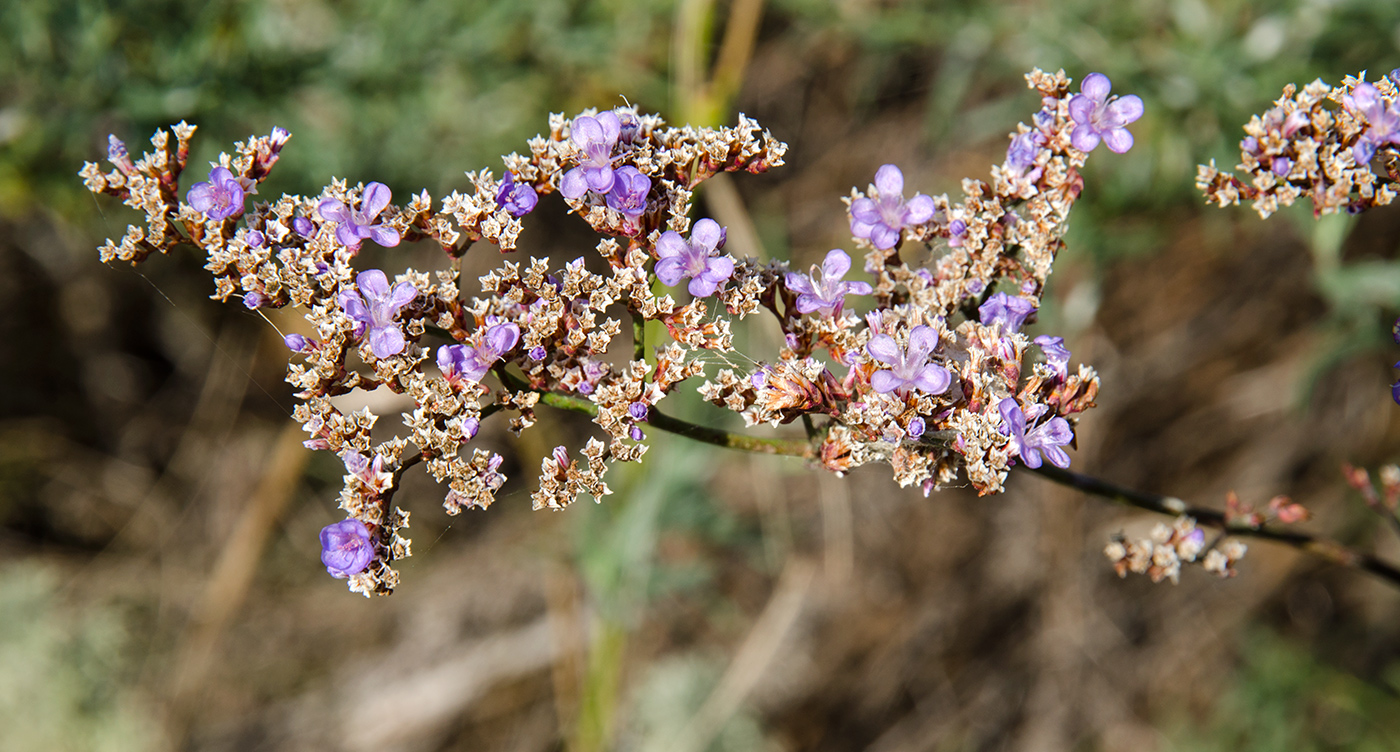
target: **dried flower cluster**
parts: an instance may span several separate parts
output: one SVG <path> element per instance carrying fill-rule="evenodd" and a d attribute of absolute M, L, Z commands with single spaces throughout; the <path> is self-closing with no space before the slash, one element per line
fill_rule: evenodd
<path fill-rule="evenodd" d="M 1213 544 L 1207 549 L 1204 531 L 1196 526 L 1195 520 L 1188 516 L 1181 516 L 1170 526 L 1159 522 L 1147 539 L 1129 540 L 1116 535 L 1105 548 L 1104 553 L 1120 577 L 1126 577 L 1129 572 L 1148 575 L 1154 583 L 1169 579 L 1174 584 L 1178 583 L 1182 564 L 1199 563 L 1205 571 L 1224 577 L 1230 577 L 1236 574 L 1234 566 L 1245 554 L 1248 547 L 1233 538 L 1217 545 Z"/>
<path fill-rule="evenodd" d="M 1214 163 L 1199 166 L 1196 184 L 1211 202 L 1225 207 L 1247 199 L 1263 218 L 1305 196 L 1312 201 L 1315 216 L 1344 210 L 1353 213 L 1392 202 L 1396 195 L 1395 185 L 1400 175 L 1400 68 L 1374 83 L 1364 82 L 1365 72 L 1359 77 L 1347 76 L 1337 88 L 1316 80 L 1299 91 L 1294 84 L 1287 85 L 1272 109 L 1253 117 L 1244 128 L 1247 135 L 1240 143 L 1241 160 L 1237 168 L 1244 177 L 1221 172 Z"/>
<path fill-rule="evenodd" d="M 306 314 L 306 332 L 285 337 L 293 356 L 286 375 L 301 400 L 293 415 L 311 435 L 307 447 L 338 453 L 347 468 L 340 503 L 348 518 L 322 533 L 323 562 L 356 593 L 389 593 L 398 580 L 391 563 L 409 554 L 408 515 L 391 503 L 401 475 L 415 463 L 448 487 L 443 504 L 449 514 L 490 505 L 505 482 L 500 455 L 472 444 L 484 419 L 505 412 L 515 433 L 531 428 L 540 402 L 589 412 L 600 432 L 575 456 L 564 446 L 543 460 L 534 507 L 562 509 L 579 495 L 606 496 L 605 474 L 611 462 L 638 460 L 646 450 L 644 427 L 677 430 L 656 405 L 688 379 L 696 379 L 702 396 L 756 424 L 810 419 L 805 456 L 838 474 L 868 462 L 887 462 L 899 482 L 929 491 L 963 474 L 981 494 L 998 493 L 1012 463 L 1068 465 L 1075 415 L 1092 406 L 1100 384 L 1092 367 L 1069 370 L 1069 354 L 1059 337 L 1030 338 L 1019 330 L 1033 318 L 1083 182 L 1078 169 L 1100 139 L 1119 152 L 1132 144 L 1124 127 L 1142 112 L 1138 98 L 1108 99 L 1109 81 L 1096 73 L 1077 96 L 1065 74 L 1035 71 L 1026 80 L 1042 96 L 1042 108 L 1013 134 L 1005 163 L 992 169 L 991 181 L 965 180 L 961 197 L 905 195 L 903 173 L 894 165 L 881 166 L 868 190 L 845 199 L 855 247 L 863 249 L 866 280 L 847 280 L 852 257 L 837 248 L 807 274 L 781 261 L 734 258 L 724 251 L 726 229 L 707 217 L 692 222 L 692 189 L 718 172 L 762 172 L 782 164 L 786 146 L 743 115 L 733 128 L 668 127 L 660 118 L 627 108 L 550 118 L 549 133 L 529 140 L 527 154 L 508 154 L 500 181 L 487 170 L 467 174 L 474 189 L 435 201 L 425 191 L 396 206 L 388 186 L 334 180 L 317 197 L 283 196 L 247 205 L 288 141 L 286 130 L 240 142 L 182 197 L 178 188 L 194 127 L 182 123 L 152 138 L 154 150 L 135 163 L 113 137 L 107 173 L 91 162 L 81 172 L 90 190 L 120 198 L 147 218 L 101 248 L 102 260 L 137 263 L 182 244 L 197 247 L 214 277 L 216 300 L 239 296 L 249 308 L 295 306 Z M 556 268 L 543 258 L 504 262 L 469 293 L 460 277 L 460 258 L 475 241 L 515 251 L 524 216 L 553 191 L 602 238 L 595 247 L 607 271 L 590 272 L 582 257 Z M 757 365 L 708 373 L 706 365 L 732 349 L 731 321 L 768 311 L 785 337 L 781 352 L 733 358 Z M 370 436 L 378 417 L 365 410 L 343 414 L 329 398 L 375 388 L 412 396 L 399 436 L 376 444 Z M 426 239 L 443 248 L 445 268 L 429 272 L 356 268 L 363 241 L 387 247 Z M 637 338 L 648 320 L 663 323 L 671 341 L 617 351 L 625 317 Z M 900 253 L 912 245 L 934 251 L 928 266 L 912 266 Z"/>

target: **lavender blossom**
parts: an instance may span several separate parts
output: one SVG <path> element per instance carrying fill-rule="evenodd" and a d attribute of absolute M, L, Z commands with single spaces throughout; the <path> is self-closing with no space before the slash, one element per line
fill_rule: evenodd
<path fill-rule="evenodd" d="M 449 381 L 479 382 L 501 357 L 514 348 L 520 337 L 520 328 L 515 322 L 489 323 L 481 335 L 480 345 L 446 345 L 439 348 L 437 355 L 437 364 Z"/>
<path fill-rule="evenodd" d="M 1134 142 L 1133 136 L 1127 131 L 1125 126 L 1139 119 L 1144 111 L 1143 101 L 1137 96 L 1110 97 L 1111 80 L 1101 73 L 1091 73 L 1081 82 L 1081 93 L 1074 96 L 1069 103 L 1069 112 L 1076 125 L 1071 134 L 1071 143 L 1075 148 L 1087 153 L 1093 151 L 1102 140 L 1112 152 L 1121 154 L 1129 150 Z"/>
<path fill-rule="evenodd" d="M 923 418 L 917 416 L 910 420 L 906 428 L 906 434 L 909 439 L 916 440 L 920 438 L 926 431 L 926 425 Z"/>
<path fill-rule="evenodd" d="M 204 214 L 208 220 L 221 220 L 241 215 L 244 210 L 245 191 L 243 185 L 227 167 L 217 166 L 212 168 L 207 182 L 195 183 L 187 193 L 186 200 L 192 208 Z"/>
<path fill-rule="evenodd" d="M 606 198 L 607 205 L 617 211 L 630 218 L 640 217 L 646 211 L 647 197 L 651 188 L 651 179 L 632 166 L 624 166 L 614 172 L 614 182 Z"/>
<path fill-rule="evenodd" d="M 819 271 L 815 266 L 811 267 L 810 276 L 790 271 L 785 278 L 786 286 L 798 295 L 795 305 L 797 311 L 804 315 L 819 311 L 824 316 L 836 316 L 840 314 L 846 294 L 869 295 L 874 291 L 870 283 L 855 281 L 847 282 L 842 279 L 851 267 L 850 256 L 840 249 L 832 249 L 826 256 Z"/>
<path fill-rule="evenodd" d="M 1003 419 L 1000 429 L 1001 433 L 1010 437 L 1011 446 L 1027 467 L 1034 469 L 1042 466 L 1042 454 L 1052 464 L 1061 468 L 1069 467 L 1070 458 L 1060 447 L 1069 444 L 1074 438 L 1072 430 L 1064 418 L 1057 416 L 1027 431 L 1027 424 L 1036 421 L 1049 410 L 1044 404 L 1034 404 L 1024 413 L 1015 398 L 1007 397 L 1000 402 L 998 408 Z"/>
<path fill-rule="evenodd" d="M 516 183 L 514 173 L 506 172 L 498 189 L 496 198 L 497 206 L 504 208 L 513 216 L 518 218 L 526 215 L 533 211 L 538 202 L 538 196 L 534 188 L 526 183 Z"/>
<path fill-rule="evenodd" d="M 856 199 L 850 206 L 850 228 L 854 237 L 869 240 L 876 249 L 885 250 L 893 248 L 899 243 L 902 229 L 928 222 L 934 215 L 935 205 L 931 197 L 916 193 L 907 203 L 903 196 L 904 181 L 902 173 L 896 165 L 886 164 L 877 170 L 874 180 L 874 196 Z"/>
<path fill-rule="evenodd" d="M 1044 135 L 1038 131 L 1031 130 L 1017 135 L 1013 138 L 1008 148 L 1005 162 L 1007 169 L 1014 172 L 1019 176 L 1033 180 L 1039 177 L 1040 168 L 1033 171 L 1035 178 L 1026 174 L 1029 169 L 1035 165 L 1040 145 L 1044 143 L 1045 139 Z"/>
<path fill-rule="evenodd" d="M 691 295 L 700 298 L 714 294 L 718 287 L 732 275 L 735 261 L 727 255 L 712 256 L 722 242 L 724 231 L 715 220 L 705 218 L 696 222 L 692 230 L 689 242 L 673 231 L 667 231 L 659 239 L 656 246 L 657 253 L 660 258 L 655 267 L 655 273 L 662 283 L 674 287 L 684 278 L 690 278 L 688 289 Z"/>
<path fill-rule="evenodd" d="M 293 352 L 301 352 L 307 350 L 311 341 L 300 334 L 289 334 L 284 337 L 284 344 Z"/>
<path fill-rule="evenodd" d="M 337 199 L 324 199 L 318 206 L 318 211 L 324 219 L 337 222 L 336 237 L 345 247 L 358 249 L 367 237 L 382 247 L 393 247 L 399 244 L 400 236 L 397 230 L 382 223 L 374 224 L 381 212 L 389 205 L 392 195 L 388 187 L 378 182 L 371 182 L 365 187 L 361 200 L 361 208 L 356 212 Z"/>
<path fill-rule="evenodd" d="M 1011 296 L 1005 293 L 995 293 L 979 307 L 979 320 L 985 326 L 989 327 L 1000 324 L 1003 334 L 1017 333 L 1027 317 L 1037 309 L 1031 301 L 1019 297 Z"/>
<path fill-rule="evenodd" d="M 1033 341 L 1042 348 L 1047 363 L 1058 375 L 1063 380 L 1067 375 L 1067 367 L 1071 352 L 1063 346 L 1064 338 L 1048 335 L 1039 335 Z"/>
<path fill-rule="evenodd" d="M 590 189 L 604 195 L 612 189 L 615 177 L 612 167 L 612 152 L 617 143 L 621 129 L 621 122 L 615 113 L 608 111 L 594 117 L 584 116 L 573 119 L 571 138 L 581 154 L 579 165 L 569 170 L 563 177 L 560 184 L 560 191 L 567 199 L 581 199 Z"/>
<path fill-rule="evenodd" d="M 951 383 L 951 374 L 944 367 L 927 362 L 938 343 L 938 335 L 931 327 L 920 325 L 910 330 L 908 347 L 902 351 L 892 337 L 884 334 L 877 335 L 870 340 L 866 349 L 870 356 L 892 368 L 876 371 L 871 375 L 870 382 L 875 391 L 881 393 L 896 392 L 904 397 L 913 389 L 934 395 L 943 393 Z"/>
<path fill-rule="evenodd" d="M 368 528 L 358 519 L 350 518 L 323 528 L 320 533 L 322 549 L 321 560 L 330 574 L 338 579 L 344 579 L 360 573 L 366 569 L 374 556 L 374 549 Z"/>
<path fill-rule="evenodd" d="M 1343 96 L 1343 103 L 1350 109 L 1360 114 L 1367 121 L 1367 126 L 1353 147 L 1353 157 L 1357 165 L 1363 166 L 1369 164 L 1378 148 L 1388 145 L 1400 145 L 1400 111 L 1396 111 L 1394 102 L 1387 104 L 1373 85 L 1363 82 L 1356 85 L 1351 94 Z"/>
<path fill-rule="evenodd" d="M 130 175 L 135 172 L 135 167 L 131 159 L 127 148 L 123 141 L 119 139 L 113 134 L 109 134 L 108 141 L 108 159 L 123 175 Z"/>
<path fill-rule="evenodd" d="M 308 218 L 301 216 L 297 216 L 292 221 L 291 227 L 296 233 L 304 238 L 310 238 L 315 234 L 316 228 L 315 224 Z"/>
<path fill-rule="evenodd" d="M 385 273 L 373 268 L 357 275 L 358 292 L 344 289 L 337 300 L 347 316 L 356 322 L 355 336 L 365 335 L 374 356 L 381 359 L 402 353 L 407 343 L 399 326 L 394 320 L 400 310 L 418 296 L 418 289 L 409 281 L 400 282 L 390 289 Z"/>

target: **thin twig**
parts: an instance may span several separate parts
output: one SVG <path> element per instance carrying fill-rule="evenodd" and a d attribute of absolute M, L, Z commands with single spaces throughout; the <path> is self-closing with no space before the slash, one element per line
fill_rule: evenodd
<path fill-rule="evenodd" d="M 1029 472 L 1056 483 L 1124 505 L 1172 516 L 1186 515 L 1195 519 L 1197 523 L 1217 528 L 1231 535 L 1264 539 L 1280 543 L 1344 566 L 1360 569 L 1384 580 L 1393 586 L 1400 587 L 1400 568 L 1371 554 L 1355 550 L 1333 540 L 1301 532 L 1249 527 L 1241 523 L 1227 522 L 1223 512 L 1190 506 L 1179 498 L 1156 495 L 1124 488 L 1094 477 L 1045 465 L 1036 469 L 1023 468 Z"/>

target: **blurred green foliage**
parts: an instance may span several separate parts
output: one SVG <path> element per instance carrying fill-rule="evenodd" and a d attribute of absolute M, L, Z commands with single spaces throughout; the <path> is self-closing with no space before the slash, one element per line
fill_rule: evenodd
<path fill-rule="evenodd" d="M 11 750 L 49 750 L 53 752 L 118 752 L 154 749 L 159 736 L 152 711 L 126 690 L 141 665 L 119 609 L 89 605 L 77 610 L 65 605 L 56 588 L 54 576 L 32 565 L 9 565 L 0 579 L 0 684 L 0 724 L 4 729 L 0 748 Z"/>
<path fill-rule="evenodd" d="M 1257 632 L 1244 644 L 1243 663 L 1234 685 L 1220 696 L 1204 723 L 1181 724 L 1165 747 L 1176 752 L 1224 752 L 1228 750 L 1251 750 L 1255 752 L 1320 752 L 1327 751 L 1376 752 L 1400 748 L 1400 666 L 1392 667 L 1385 685 L 1374 685 L 1317 662 L 1307 651 L 1271 633 Z"/>

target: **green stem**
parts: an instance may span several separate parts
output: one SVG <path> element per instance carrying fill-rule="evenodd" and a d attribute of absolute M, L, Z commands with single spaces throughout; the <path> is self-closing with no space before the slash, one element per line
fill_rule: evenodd
<path fill-rule="evenodd" d="M 1334 563 L 1368 572 L 1396 587 L 1400 587 L 1400 568 L 1373 555 L 1350 548 L 1334 540 L 1299 532 L 1250 527 L 1236 522 L 1228 522 L 1222 512 L 1190 506 L 1180 498 L 1155 495 L 1124 488 L 1093 477 L 1046 465 L 1036 469 L 1022 469 L 1056 483 L 1124 505 L 1171 516 L 1186 515 L 1195 519 L 1198 523 L 1217 528 L 1230 535 L 1258 538 L 1284 544 Z"/>
<path fill-rule="evenodd" d="M 638 313 L 633 313 L 632 318 L 634 345 L 634 360 L 645 360 L 645 319 Z"/>

